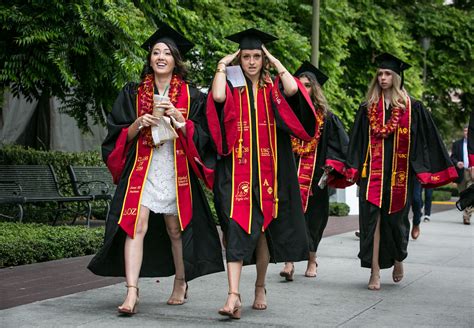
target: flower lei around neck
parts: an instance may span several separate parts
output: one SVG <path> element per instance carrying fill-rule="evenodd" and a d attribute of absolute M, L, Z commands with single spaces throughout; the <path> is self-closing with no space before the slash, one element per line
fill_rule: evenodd
<path fill-rule="evenodd" d="M 140 111 L 139 116 L 146 114 L 151 114 L 153 111 L 154 78 L 154 74 L 147 74 L 140 86 L 142 92 L 138 93 L 141 95 L 139 100 L 140 104 Z M 172 77 L 168 94 L 171 103 L 176 106 L 178 99 L 180 95 L 181 87 L 183 81 L 178 75 L 174 74 Z M 156 147 L 153 141 L 151 130 L 151 127 L 144 127 L 140 132 L 142 133 L 148 147 L 152 148 Z"/>
<path fill-rule="evenodd" d="M 311 141 L 307 142 L 301 140 L 295 137 L 291 137 L 291 141 L 292 147 L 293 152 L 299 156 L 307 155 L 314 152 L 316 148 L 319 141 L 324 124 L 324 117 L 321 111 L 317 110 L 316 113 L 316 132 L 315 137 Z"/>
<path fill-rule="evenodd" d="M 385 125 L 380 121 L 377 114 L 379 101 L 381 101 L 384 106 L 384 99 L 382 95 L 377 103 L 374 102 L 371 106 L 368 112 L 368 116 L 370 128 L 372 134 L 377 137 L 386 138 L 395 132 L 398 126 L 402 110 L 402 109 L 398 107 L 392 108 L 391 115 L 389 119 Z"/>

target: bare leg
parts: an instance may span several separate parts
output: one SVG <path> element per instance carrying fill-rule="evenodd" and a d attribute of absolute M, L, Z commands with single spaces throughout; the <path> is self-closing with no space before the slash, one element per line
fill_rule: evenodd
<path fill-rule="evenodd" d="M 306 277 L 316 277 L 317 273 L 317 265 L 318 267 L 316 260 L 316 252 L 310 252 L 309 255 L 309 259 L 307 264 L 307 268 L 305 274 Z"/>
<path fill-rule="evenodd" d="M 184 266 L 182 245 L 181 230 L 179 221 L 177 216 L 173 215 L 164 215 L 167 232 L 171 241 L 171 245 L 175 270 L 175 278 L 174 282 L 173 291 L 167 303 L 167 304 L 172 305 L 179 305 L 183 304 L 186 297 L 187 288 L 187 284 L 185 280 L 185 271 Z"/>
<path fill-rule="evenodd" d="M 380 290 L 380 274 L 379 257 L 380 235 L 380 214 L 377 219 L 376 228 L 374 234 L 373 249 L 373 253 L 371 269 L 371 275 L 369 280 L 368 289 L 373 290 Z"/>
<path fill-rule="evenodd" d="M 219 310 L 219 312 L 224 311 L 224 312 L 233 313 L 235 308 L 241 306 L 241 303 L 239 295 L 239 291 L 240 279 L 243 263 L 243 261 L 237 261 L 235 262 L 227 262 L 227 272 L 229 288 L 228 296 L 224 307 Z"/>
<path fill-rule="evenodd" d="M 137 220 L 135 236 L 133 239 L 128 236 L 126 238 L 124 249 L 126 282 L 128 286 L 138 286 L 138 281 L 142 263 L 143 255 L 143 243 L 148 227 L 149 209 L 141 205 L 139 216 Z M 138 290 L 135 288 L 128 288 L 126 299 L 119 308 L 124 308 L 133 309 L 138 299 Z"/>
<path fill-rule="evenodd" d="M 257 276 L 255 286 L 255 298 L 252 308 L 259 310 L 265 310 L 267 307 L 266 297 L 265 282 L 266 274 L 270 258 L 268 247 L 264 233 L 261 233 L 257 244 L 256 255 L 256 266 Z"/>

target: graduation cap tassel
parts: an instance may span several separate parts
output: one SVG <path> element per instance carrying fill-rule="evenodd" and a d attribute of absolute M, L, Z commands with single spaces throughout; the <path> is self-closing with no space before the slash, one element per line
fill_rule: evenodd
<path fill-rule="evenodd" d="M 361 176 L 362 178 L 366 178 L 367 176 L 367 163 L 365 163 L 364 162 L 362 171 Z"/>
<path fill-rule="evenodd" d="M 238 159 L 241 159 L 242 157 L 242 147 L 243 139 L 239 139 L 238 143 L 239 141 L 239 144 L 237 154 Z"/>
<path fill-rule="evenodd" d="M 273 208 L 272 217 L 275 218 L 278 216 L 278 203 L 279 199 L 278 198 L 274 198 L 273 203 Z"/>

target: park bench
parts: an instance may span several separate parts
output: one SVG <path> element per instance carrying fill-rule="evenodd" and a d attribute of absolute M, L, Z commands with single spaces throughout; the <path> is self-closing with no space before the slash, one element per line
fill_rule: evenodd
<path fill-rule="evenodd" d="M 106 207 L 106 219 L 110 210 L 110 203 L 114 195 L 116 186 L 113 182 L 112 176 L 106 167 L 94 166 L 77 166 L 69 165 L 68 170 L 74 194 L 78 196 L 88 195 L 92 197 L 94 201 L 99 200 L 105 201 Z"/>
<path fill-rule="evenodd" d="M 87 220 L 88 226 L 91 214 L 91 206 L 90 202 L 93 198 L 87 195 L 77 196 L 63 196 L 60 191 L 57 177 L 51 165 L 0 165 L 0 181 L 5 189 L 0 194 L 0 204 L 9 204 L 19 206 L 19 221 L 21 222 L 23 218 L 25 204 L 52 203 L 57 203 L 57 209 L 54 218 L 53 225 L 56 223 L 60 215 L 66 211 L 85 215 Z M 77 210 L 75 211 L 65 206 L 66 203 L 77 203 Z M 72 223 L 75 222 L 76 216 L 75 216 Z"/>

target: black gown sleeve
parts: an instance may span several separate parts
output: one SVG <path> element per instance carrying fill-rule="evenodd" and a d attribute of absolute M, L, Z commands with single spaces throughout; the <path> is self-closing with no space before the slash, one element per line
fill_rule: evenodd
<path fill-rule="evenodd" d="M 315 136 L 316 121 L 314 109 L 308 94 L 299 80 L 295 78 L 298 88 L 298 90 L 295 95 L 289 97 L 285 95 L 283 85 L 278 78 L 277 78 L 271 92 L 272 103 L 276 121 L 278 127 L 287 133 L 299 139 L 306 141 L 310 141 Z"/>
<path fill-rule="evenodd" d="M 349 138 L 344 128 L 342 123 L 337 116 L 329 112 L 324 129 L 328 129 L 324 132 L 328 133 L 326 157 L 324 165 L 333 167 L 333 171 L 331 171 L 331 177 L 327 183 L 332 187 L 339 188 L 343 188 L 349 185 L 345 177 L 345 166 L 347 149 L 348 149 Z"/>
<path fill-rule="evenodd" d="M 410 152 L 410 161 L 411 167 L 414 171 L 418 179 L 425 188 L 432 188 L 444 185 L 457 179 L 457 173 L 447 152 L 443 142 L 429 112 L 423 107 L 422 103 L 416 100 L 412 100 L 412 118 L 413 122 L 411 127 L 412 131 L 411 139 L 412 145 Z"/>
<path fill-rule="evenodd" d="M 467 144 L 468 149 L 469 167 L 470 167 L 474 166 L 474 112 L 471 112 L 470 117 L 468 129 L 468 146 Z"/>
<path fill-rule="evenodd" d="M 137 119 L 135 105 L 137 83 L 128 83 L 120 92 L 115 101 L 111 111 L 107 117 L 107 127 L 108 133 L 102 144 L 102 154 L 104 162 L 107 163 L 108 157 L 114 148 L 117 140 L 123 129 L 127 128 Z"/>
<path fill-rule="evenodd" d="M 350 134 L 346 158 L 346 177 L 351 181 L 358 182 L 367 151 L 368 143 L 368 122 L 366 112 L 366 105 L 362 104 L 359 108 L 354 121 Z"/>

